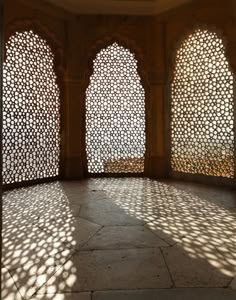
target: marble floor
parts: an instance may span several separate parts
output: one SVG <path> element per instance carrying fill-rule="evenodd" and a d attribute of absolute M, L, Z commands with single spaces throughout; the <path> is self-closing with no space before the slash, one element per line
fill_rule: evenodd
<path fill-rule="evenodd" d="M 95 178 L 84 181 L 54 182 L 8 191 L 3 194 L 3 215 L 2 284 L 1 299 L 8 300 L 32 299 L 77 300 L 196 300 L 236 300 L 236 192 L 202 185 L 169 181 L 158 181 L 142 178 Z"/>

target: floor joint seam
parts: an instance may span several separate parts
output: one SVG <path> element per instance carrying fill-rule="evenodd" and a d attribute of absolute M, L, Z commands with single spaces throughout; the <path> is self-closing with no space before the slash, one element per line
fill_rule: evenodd
<path fill-rule="evenodd" d="M 167 248 L 170 246 L 159 246 L 155 247 L 142 247 L 126 248 L 119 248 L 99 249 L 95 248 L 97 249 L 82 249 L 82 248 L 76 251 L 79 252 L 85 252 L 102 251 L 113 251 L 130 250 L 136 250 L 153 249 L 159 249 L 163 247 Z"/>
<path fill-rule="evenodd" d="M 173 278 L 170 270 L 164 255 L 162 248 L 160 246 L 160 251 L 162 256 L 168 272 L 172 283 L 172 288 L 176 288 L 175 287 L 174 279 Z"/>
<path fill-rule="evenodd" d="M 18 289 L 18 287 L 11 273 L 11 272 L 6 269 L 12 280 L 14 284 L 14 286 L 19 294 L 22 300 L 24 300 L 24 298 L 21 292 L 20 293 L 20 289 Z"/>
<path fill-rule="evenodd" d="M 169 247 L 173 245 L 171 244 L 165 240 L 163 239 L 165 238 L 162 238 L 157 234 L 153 232 L 150 228 L 144 225 L 145 228 L 155 236 L 156 236 L 168 245 L 166 246 L 160 246 L 163 247 Z"/>
<path fill-rule="evenodd" d="M 80 214 L 76 217 L 78 217 L 85 220 L 90 222 L 99 226 L 104 226 L 106 225 L 99 224 L 87 218 L 80 216 Z M 81 206 L 82 208 L 82 205 Z"/>
<path fill-rule="evenodd" d="M 234 278 L 236 278 L 236 273 L 235 276 L 232 277 L 229 282 L 227 286 L 226 287 L 226 288 L 230 288 L 232 281 L 233 283 Z"/>
<path fill-rule="evenodd" d="M 60 265 L 60 267 L 50 274 L 48 278 L 45 282 L 46 283 L 41 284 L 43 285 L 41 286 L 35 290 L 35 292 L 31 295 L 29 299 L 32 298 L 32 297 L 37 295 L 39 290 L 44 287 L 51 278 L 66 264 L 72 257 L 75 253 L 75 251 L 73 251 L 71 255 L 70 254 L 66 260 L 65 260 L 63 264 Z M 47 294 L 47 292 L 43 293 L 46 294 Z"/>
<path fill-rule="evenodd" d="M 82 247 L 86 244 L 99 232 L 104 226 L 101 225 L 101 226 L 89 239 L 78 247 L 77 251 L 79 252 L 80 251 L 80 247 L 84 248 Z"/>

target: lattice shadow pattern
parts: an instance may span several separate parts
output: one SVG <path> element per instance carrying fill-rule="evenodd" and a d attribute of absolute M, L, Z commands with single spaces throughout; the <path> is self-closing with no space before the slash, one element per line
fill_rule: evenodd
<path fill-rule="evenodd" d="M 56 76 L 53 69 L 53 62 L 54 56 L 50 48 L 45 41 L 32 31 L 25 31 L 23 32 L 16 32 L 8 41 L 6 45 L 6 58 L 3 69 L 3 183 L 8 184 L 18 182 L 38 179 L 48 177 L 52 177 L 58 175 L 59 165 L 59 145 L 60 141 L 59 132 L 59 124 L 60 120 L 59 111 L 59 89 L 56 83 Z"/>
<path fill-rule="evenodd" d="M 233 76 L 226 58 L 224 45 L 221 38 L 218 37 L 216 33 L 205 30 L 197 29 L 181 44 L 176 56 L 176 64 L 174 74 L 174 79 L 172 84 L 171 123 L 171 162 L 172 170 L 182 172 L 226 177 L 230 178 L 234 178 L 234 114 L 233 91 Z"/>

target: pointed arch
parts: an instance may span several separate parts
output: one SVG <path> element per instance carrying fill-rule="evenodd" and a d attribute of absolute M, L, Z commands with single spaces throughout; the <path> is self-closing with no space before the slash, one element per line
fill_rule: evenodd
<path fill-rule="evenodd" d="M 54 70 L 54 54 L 46 40 L 42 38 L 32 30 L 18 31 L 10 36 L 6 44 L 6 51 L 5 60 L 3 68 L 3 184 L 12 184 L 59 176 L 60 140 L 60 91 L 57 82 L 57 77 Z"/>
<path fill-rule="evenodd" d="M 16 19 L 6 25 L 5 34 L 5 40 L 8 41 L 10 37 L 14 35 L 16 31 L 17 32 L 32 31 L 46 41 L 48 45 L 52 51 L 54 56 L 54 70 L 57 76 L 57 82 L 59 86 L 60 90 L 62 90 L 61 83 L 63 81 L 64 77 L 65 70 L 64 53 L 61 41 L 59 39 L 54 33 L 54 32 L 48 29 L 48 27 L 36 18 L 32 19 Z M 6 52 L 6 46 L 5 49 Z"/>
<path fill-rule="evenodd" d="M 129 50 L 133 54 L 135 59 L 137 62 L 137 72 L 141 79 L 141 83 L 144 89 L 145 95 L 145 119 L 146 153 L 144 160 L 144 174 L 146 174 L 147 170 L 149 156 L 150 134 L 150 120 L 151 116 L 150 107 L 150 87 L 148 78 L 148 74 L 146 68 L 145 57 L 142 50 L 135 41 L 122 35 L 116 34 L 111 36 L 107 36 L 103 38 L 98 40 L 91 46 L 86 59 L 83 63 L 82 70 L 81 85 L 83 98 L 86 99 L 86 90 L 89 85 L 90 79 L 93 73 L 93 63 L 96 58 L 96 56 L 101 50 L 106 48 L 116 42 L 118 44 Z M 85 117 L 86 113 L 85 104 L 84 100 L 84 105 L 82 111 L 82 126 L 83 130 L 82 141 L 82 159 L 83 169 L 85 176 L 88 176 L 87 162 L 86 147 L 86 128 Z"/>
<path fill-rule="evenodd" d="M 97 54 L 93 62 L 93 73 L 90 78 L 90 83 L 86 91 L 86 150 L 89 173 L 144 173 L 145 143 L 145 93 L 139 76 L 137 70 L 137 62 L 133 53 L 116 42 L 114 42 L 105 48 L 100 50 Z"/>

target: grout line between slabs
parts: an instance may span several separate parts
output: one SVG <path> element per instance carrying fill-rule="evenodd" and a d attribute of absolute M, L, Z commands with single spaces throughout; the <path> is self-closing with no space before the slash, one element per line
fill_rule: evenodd
<path fill-rule="evenodd" d="M 146 250 L 153 249 L 159 249 L 163 247 L 167 248 L 168 247 L 170 246 L 158 246 L 154 247 L 136 247 L 120 248 L 108 248 L 104 249 L 100 248 L 96 248 L 90 249 L 82 248 L 76 251 L 79 252 L 85 252 L 102 251 L 113 251 L 130 250 L 141 250 L 148 249 Z"/>
<path fill-rule="evenodd" d="M 80 248 L 81 250 L 85 244 L 86 244 L 99 232 L 104 226 L 101 225 L 101 226 L 88 240 L 79 246 L 76 252 L 81 252 Z"/>
<path fill-rule="evenodd" d="M 99 226 L 103 226 L 102 227 L 105 225 L 99 224 L 87 218 L 79 216 L 81 215 L 79 213 L 75 218 L 77 217 L 78 219 L 78 217 L 85 220 L 90 222 Z M 82 206 L 82 205 L 81 204 L 81 206 Z"/>
<path fill-rule="evenodd" d="M 168 272 L 172 283 L 172 288 L 176 288 L 175 287 L 174 279 L 173 278 L 170 270 L 164 255 L 162 248 L 160 246 L 160 251 L 162 256 Z"/>

